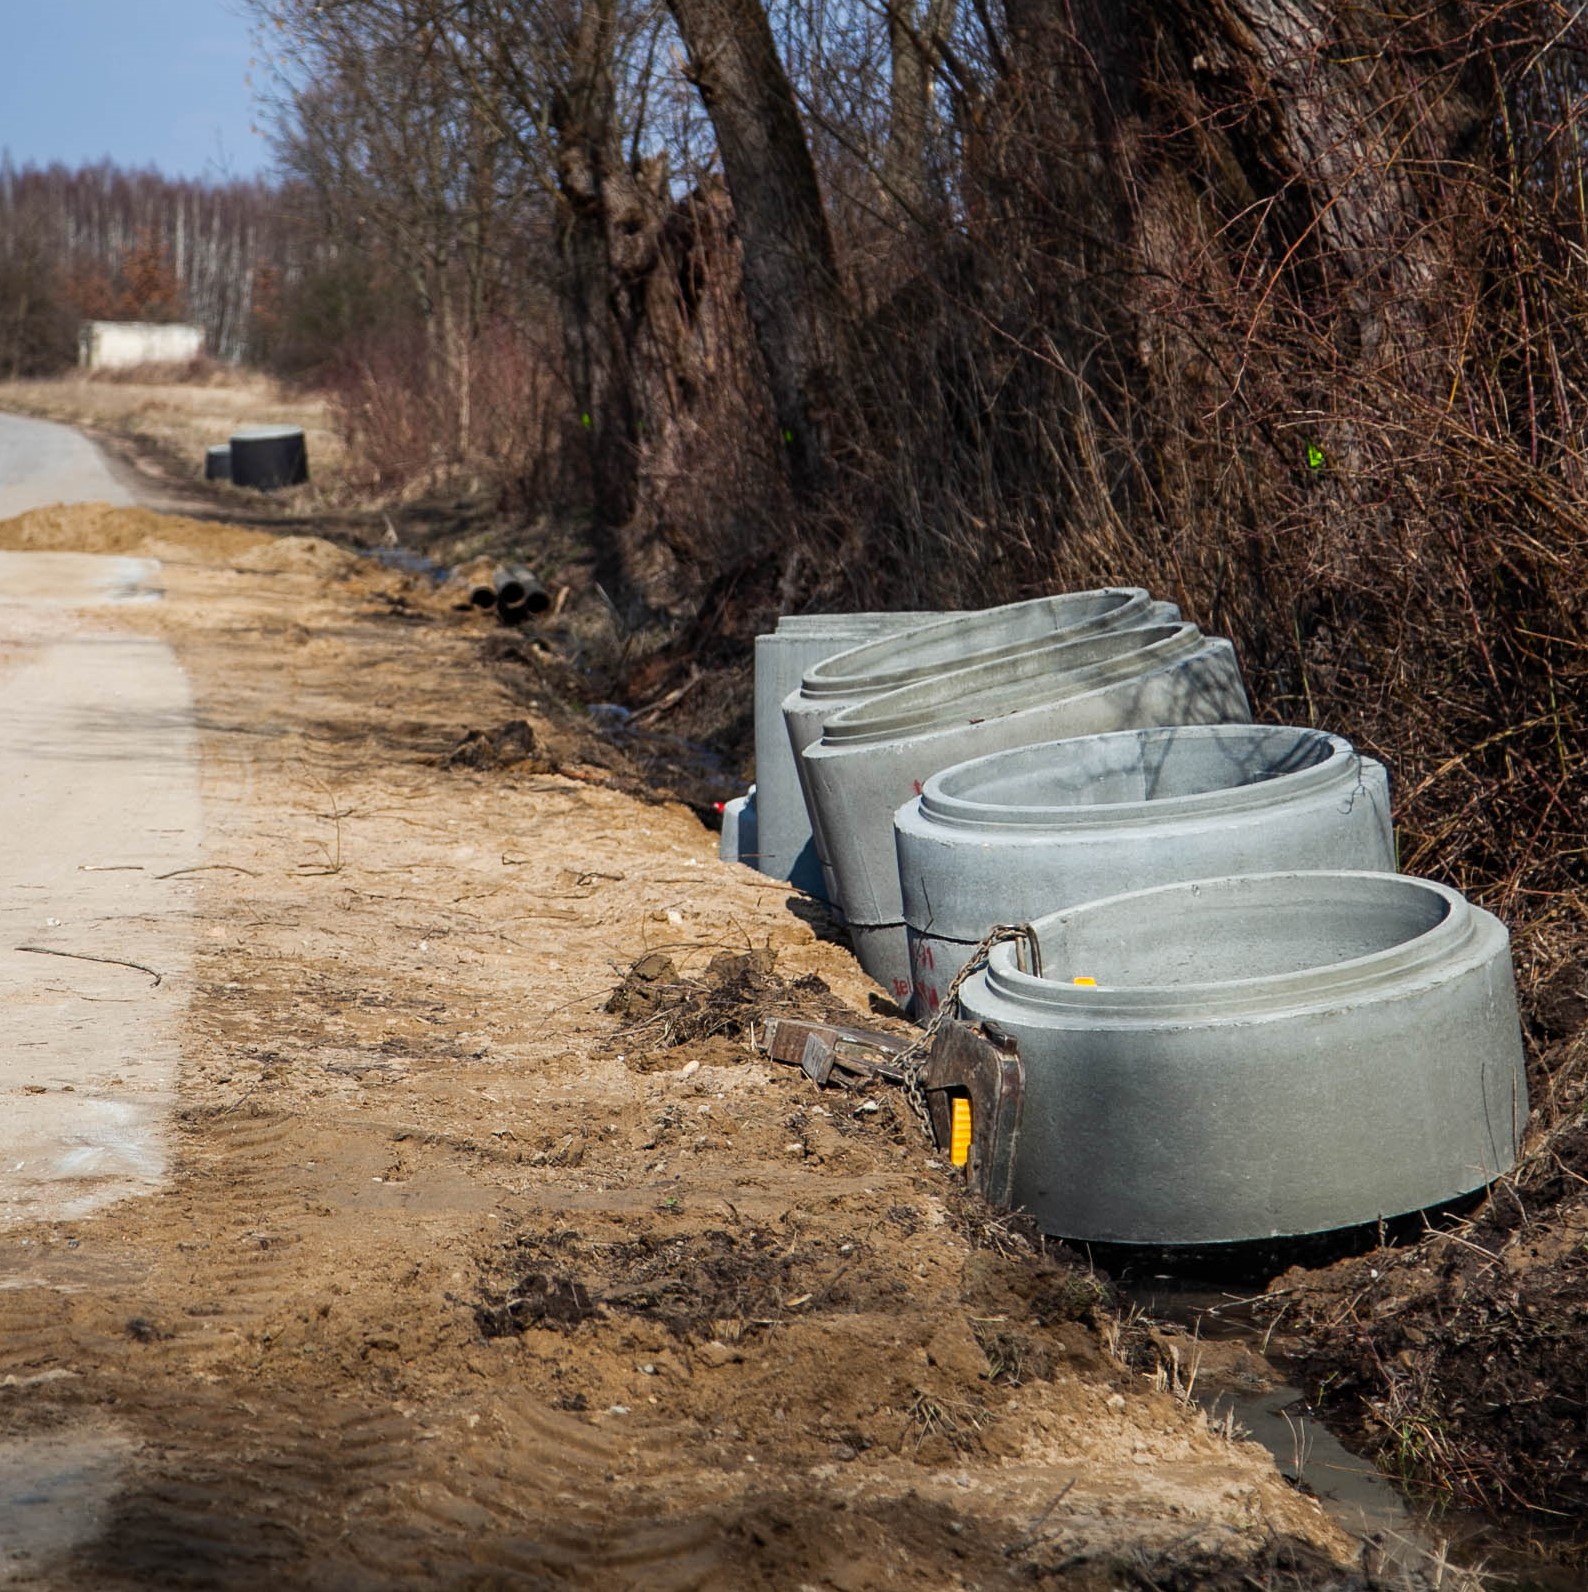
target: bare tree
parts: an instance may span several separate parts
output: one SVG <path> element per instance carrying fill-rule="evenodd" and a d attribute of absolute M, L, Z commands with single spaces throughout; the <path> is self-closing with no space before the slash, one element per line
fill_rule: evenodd
<path fill-rule="evenodd" d="M 512 0 L 480 0 L 462 10 L 453 7 L 447 37 L 476 114 L 491 120 L 553 216 L 555 256 L 537 267 L 552 281 L 561 310 L 566 372 L 588 465 L 595 514 L 602 533 L 605 578 L 616 579 L 623 573 L 617 532 L 634 514 L 638 479 L 637 412 L 632 365 L 632 332 L 614 285 L 621 239 L 630 232 L 658 231 L 659 219 L 647 216 L 639 178 L 624 158 L 626 124 L 620 86 L 644 21 L 619 0 L 552 0 L 545 4 L 522 4 Z"/>
<path fill-rule="evenodd" d="M 834 248 L 806 133 L 760 0 L 668 0 L 690 56 L 689 71 L 712 120 L 744 250 L 744 293 L 766 370 L 774 414 L 786 447 L 790 479 L 799 494 L 812 497 L 830 480 L 834 425 L 841 407 L 841 377 L 846 345 L 846 310 Z"/>
<path fill-rule="evenodd" d="M 926 0 L 922 7 L 913 0 L 886 0 L 890 69 L 888 134 L 881 170 L 885 193 L 911 218 L 925 222 L 931 199 L 931 173 L 929 159 L 935 81 L 943 47 L 953 23 L 956 0 Z"/>
<path fill-rule="evenodd" d="M 348 0 L 329 7 L 304 0 L 258 0 L 256 7 L 278 42 L 277 153 L 284 170 L 314 195 L 329 234 L 343 246 L 388 258 L 405 282 L 430 351 L 434 377 L 457 395 L 452 455 L 466 458 L 470 448 L 469 362 L 493 285 L 501 280 L 496 234 L 510 220 L 514 196 L 504 137 L 457 80 L 438 8 L 424 0 Z"/>
<path fill-rule="evenodd" d="M 126 171 L 106 163 L 71 170 L 61 166 L 16 169 L 0 156 L 0 258 L 31 262 L 15 283 L 42 271 L 48 293 L 29 289 L 30 317 L 45 306 L 72 335 L 51 334 L 28 363 L 36 369 L 75 358 L 75 322 L 81 318 L 189 317 L 205 327 L 210 351 L 221 360 L 240 360 L 248 351 L 253 325 L 255 279 L 261 271 L 283 273 L 291 269 L 292 245 L 280 194 L 262 182 L 201 183 L 168 179 L 150 171 Z"/>

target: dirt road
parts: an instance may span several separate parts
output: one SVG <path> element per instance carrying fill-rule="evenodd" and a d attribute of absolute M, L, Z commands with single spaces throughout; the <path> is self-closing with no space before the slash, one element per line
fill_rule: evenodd
<path fill-rule="evenodd" d="M 691 814 L 603 789 L 556 749 L 530 649 L 510 677 L 482 663 L 480 622 L 331 548 L 122 510 L 46 510 L 0 526 L 0 546 L 160 559 L 164 600 L 96 610 L 127 647 L 168 646 L 191 686 L 204 834 L 196 868 L 71 946 L 158 967 L 177 1036 L 168 1172 L 143 1196 L 42 1222 L 14 1209 L 0 1235 L 0 1580 L 19 1586 L 838 1588 L 1336 1584 L 1357 1550 L 1251 1446 L 1216 1435 L 1164 1371 L 1155 1384 L 1116 1357 L 1121 1329 L 1085 1269 L 1052 1262 L 960 1200 L 893 1096 L 824 1094 L 750 1051 L 745 1015 L 836 1000 L 865 1013 L 870 986 L 768 880 L 723 863 Z M 176 855 L 103 842 L 48 840 L 50 880 L 140 889 Z M 439 766 L 465 730 L 523 716 L 541 733 L 535 757 L 502 770 Z M 66 1089 L 54 1072 L 8 1072 L 4 1121 Z M 126 998 L 135 970 L 83 964 L 62 988 Z M 632 963 L 653 956 L 616 1013 L 607 999 Z M 25 1026 L 52 1033 L 60 1013 L 24 1003 Z M 77 874 L 83 864 L 141 866 L 143 873 Z"/>

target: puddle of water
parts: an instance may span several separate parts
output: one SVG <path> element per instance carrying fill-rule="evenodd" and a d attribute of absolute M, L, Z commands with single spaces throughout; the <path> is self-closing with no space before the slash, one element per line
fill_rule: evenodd
<path fill-rule="evenodd" d="M 120 1482 L 134 1452 L 134 1443 L 115 1429 L 91 1427 L 0 1441 L 0 1585 L 39 1577 L 71 1551 L 93 1540 L 103 1529 Z"/>
<path fill-rule="evenodd" d="M 1309 1408 L 1303 1390 L 1288 1384 L 1281 1356 L 1269 1357 L 1273 1324 L 1256 1314 L 1261 1290 L 1233 1290 L 1170 1274 L 1156 1274 L 1120 1282 L 1122 1296 L 1149 1317 L 1183 1327 L 1194 1336 L 1181 1342 L 1183 1376 L 1197 1369 L 1190 1394 L 1217 1426 L 1232 1418 L 1235 1429 L 1271 1452 L 1282 1475 L 1312 1494 L 1335 1521 L 1353 1535 L 1375 1541 L 1384 1565 L 1427 1573 L 1435 1563 L 1497 1576 L 1514 1592 L 1582 1592 L 1584 1574 L 1541 1556 L 1535 1543 L 1523 1540 L 1503 1521 L 1459 1510 L 1430 1510 L 1409 1499 L 1372 1462 L 1348 1449 Z"/>
<path fill-rule="evenodd" d="M 1183 1375 L 1190 1379 L 1191 1394 L 1218 1427 L 1233 1421 L 1234 1430 L 1268 1449 L 1285 1478 L 1315 1496 L 1332 1518 L 1353 1535 L 1377 1541 L 1388 1564 L 1410 1570 L 1422 1565 L 1437 1547 L 1393 1484 L 1370 1462 L 1350 1452 L 1310 1411 L 1301 1389 L 1286 1384 L 1283 1372 L 1267 1359 L 1268 1329 L 1253 1310 L 1259 1294 L 1230 1292 L 1166 1273 L 1123 1282 L 1121 1291 L 1147 1316 L 1187 1328 L 1194 1336 L 1181 1347 Z"/>
<path fill-rule="evenodd" d="M 1354 1535 L 1417 1538 L 1422 1529 L 1408 1505 L 1390 1482 L 1370 1462 L 1350 1452 L 1310 1412 L 1301 1389 L 1280 1384 L 1259 1393 L 1207 1391 L 1204 1405 L 1216 1419 L 1232 1412 L 1235 1425 L 1273 1454 L 1283 1476 L 1317 1496 L 1331 1515 Z"/>
<path fill-rule="evenodd" d="M 419 552 L 401 547 L 377 546 L 365 546 L 355 549 L 359 554 L 370 558 L 385 567 L 397 569 L 401 572 L 427 577 L 438 586 L 450 578 L 451 571 L 449 567 Z"/>

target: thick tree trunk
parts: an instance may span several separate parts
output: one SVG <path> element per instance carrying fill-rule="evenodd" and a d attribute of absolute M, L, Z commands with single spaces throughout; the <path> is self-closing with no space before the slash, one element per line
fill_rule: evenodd
<path fill-rule="evenodd" d="M 613 62 L 615 0 L 586 0 L 574 38 L 572 67 L 566 85 L 553 99 L 551 122 L 557 155 L 560 262 L 566 357 L 591 479 L 602 579 L 626 582 L 621 533 L 635 510 L 637 483 L 633 381 L 624 340 L 613 312 L 614 281 L 609 210 L 610 164 L 615 152 Z"/>
<path fill-rule="evenodd" d="M 668 0 L 690 56 L 691 71 L 714 126 L 741 241 L 746 302 L 764 363 L 791 484 L 802 497 L 816 492 L 828 479 L 845 344 L 845 314 L 834 249 L 806 136 L 760 0 Z"/>
<path fill-rule="evenodd" d="M 1461 248 L 1446 207 L 1445 174 L 1465 166 L 1484 113 L 1466 58 L 1470 40 L 1442 37 L 1439 11 L 1401 18 L 1373 7 L 1345 11 L 1317 0 L 1228 0 L 1216 8 L 1181 0 L 1166 12 L 1198 90 L 1231 106 L 1232 149 L 1257 189 L 1275 195 L 1274 216 L 1300 260 L 1318 262 L 1319 284 L 1351 301 L 1361 353 L 1421 363 L 1430 302 Z"/>
<path fill-rule="evenodd" d="M 1449 176 L 1465 172 L 1484 125 L 1484 92 L 1467 61 L 1471 43 L 1435 8 L 1409 15 L 1372 5 L 1343 8 L 1329 0 L 1078 0 L 1061 9 L 1041 0 L 1007 0 L 1009 73 L 998 94 L 1015 149 L 999 169 L 1011 206 L 1023 211 L 1036 184 L 1053 214 L 1053 249 L 1091 305 L 1079 315 L 1098 326 L 1134 309 L 1133 291 L 1156 303 L 1168 283 L 1202 271 L 1222 278 L 1250 316 L 1290 315 L 1292 334 L 1352 350 L 1363 370 L 1426 364 L 1430 309 L 1463 247 Z"/>

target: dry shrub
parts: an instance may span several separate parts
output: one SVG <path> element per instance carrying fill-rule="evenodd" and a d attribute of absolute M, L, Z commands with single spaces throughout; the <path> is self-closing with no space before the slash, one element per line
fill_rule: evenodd
<path fill-rule="evenodd" d="M 513 481 L 532 498 L 554 480 L 561 466 L 563 411 L 556 366 L 530 326 L 499 318 L 486 323 L 475 336 L 459 339 L 449 353 L 420 327 L 389 328 L 353 341 L 325 379 L 337 424 L 347 440 L 349 484 L 384 495 L 426 490 L 448 480 Z"/>
<path fill-rule="evenodd" d="M 1588 262 L 1575 105 L 1588 84 L 1588 28 L 1551 4 L 1512 0 L 1399 14 L 1354 10 L 1280 61 L 1217 57 L 1185 7 L 1156 8 L 1127 72 L 1054 23 L 1016 38 L 1005 73 L 987 85 L 959 167 L 961 226 L 900 238 L 928 266 L 862 327 L 843 501 L 808 538 L 824 564 L 805 588 L 820 601 L 955 606 L 1111 581 L 1146 584 L 1235 641 L 1261 716 L 1336 729 L 1387 760 L 1396 779 L 1403 867 L 1456 882 L 1523 925 L 1579 915 L 1583 862 L 1582 703 L 1588 683 L 1588 407 Z"/>
<path fill-rule="evenodd" d="M 87 381 L 112 385 L 177 385 L 208 388 L 233 386 L 237 380 L 237 368 L 223 363 L 205 353 L 190 360 L 170 362 L 152 362 L 82 373 Z"/>

